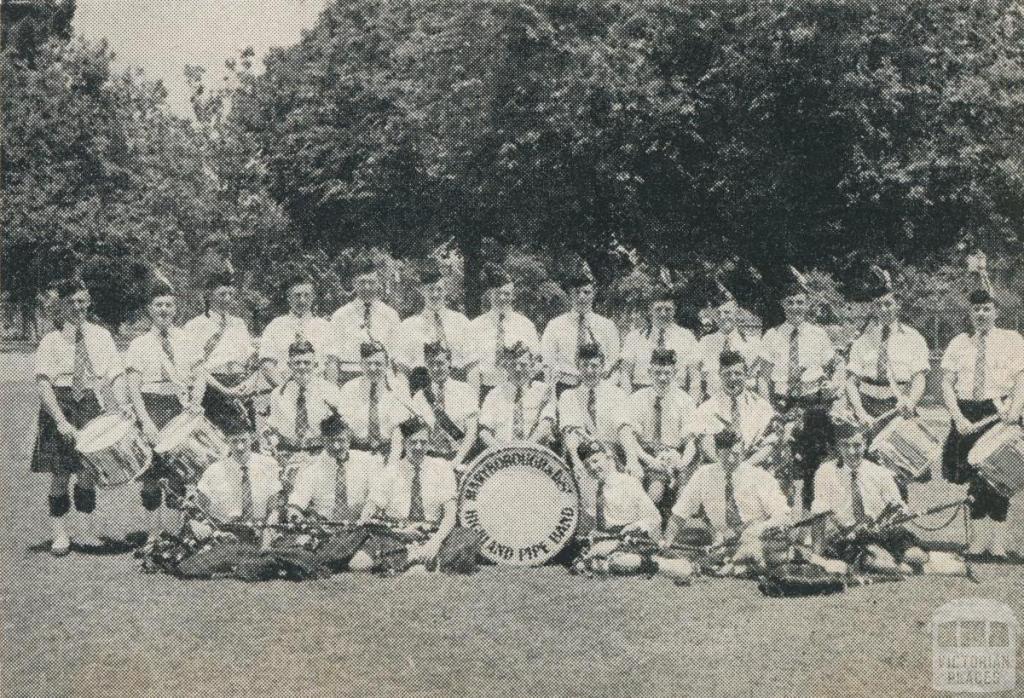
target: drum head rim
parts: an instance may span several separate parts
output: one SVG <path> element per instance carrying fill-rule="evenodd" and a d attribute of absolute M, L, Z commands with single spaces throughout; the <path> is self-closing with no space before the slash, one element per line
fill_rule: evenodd
<path fill-rule="evenodd" d="M 968 463 L 972 465 L 978 465 L 998 450 L 1004 443 L 1015 440 L 1024 435 L 1024 431 L 1017 425 L 1009 425 L 1000 422 L 980 436 L 978 440 L 972 447 L 968 454 Z"/>
<path fill-rule="evenodd" d="M 119 414 L 106 414 L 95 418 L 85 425 L 81 431 L 75 445 L 78 451 L 83 454 L 91 454 L 105 450 L 116 444 L 132 431 L 132 423 Z"/>
<path fill-rule="evenodd" d="M 155 453 L 165 453 L 176 448 L 189 436 L 195 431 L 195 427 L 205 421 L 209 422 L 204 417 L 186 412 L 176 416 L 161 429 L 156 444 L 153 449 Z"/>
<path fill-rule="evenodd" d="M 575 501 L 576 515 L 572 527 L 551 553 L 528 561 L 518 561 L 501 559 L 485 550 L 481 550 L 481 556 L 498 565 L 521 567 L 533 567 L 542 565 L 554 558 L 575 538 L 583 511 L 580 487 L 572 470 L 554 451 L 533 442 L 512 442 L 489 448 L 474 458 L 462 479 L 458 490 L 457 507 L 460 517 L 463 512 L 465 500 L 466 484 L 472 480 L 473 474 L 484 461 L 501 452 L 526 450 L 542 453 L 556 463 L 569 474 L 568 482 L 571 483 L 572 497 Z"/>

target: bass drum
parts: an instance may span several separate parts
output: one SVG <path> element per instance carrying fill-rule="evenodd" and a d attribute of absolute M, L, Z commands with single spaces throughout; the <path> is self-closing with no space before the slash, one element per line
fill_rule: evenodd
<path fill-rule="evenodd" d="M 580 517 L 580 494 L 572 472 L 554 452 L 532 443 L 517 443 L 492 448 L 479 455 L 472 463 L 462 481 L 459 494 L 459 517 L 462 525 L 482 534 L 481 555 L 499 565 L 520 566 L 539 566 L 555 556 L 574 537 Z"/>

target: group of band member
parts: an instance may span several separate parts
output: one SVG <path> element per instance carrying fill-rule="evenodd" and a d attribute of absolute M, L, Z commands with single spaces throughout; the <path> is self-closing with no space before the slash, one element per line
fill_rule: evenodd
<path fill-rule="evenodd" d="M 233 314 L 237 282 L 228 266 L 205 272 L 207 311 L 177 327 L 176 290 L 162 280 L 152 284 L 147 311 L 153 326 L 120 354 L 109 331 L 89 321 L 90 291 L 76 278 L 59 285 L 63 323 L 39 344 L 35 370 L 42 403 L 31 470 L 51 473 L 49 503 L 54 555 L 66 555 L 72 544 L 64 519 L 76 510 L 75 540 L 82 547 L 98 543 L 92 524 L 96 482 L 74 447 L 79 429 L 100 413 L 122 410 L 154 445 L 163 427 L 180 413 L 203 414 L 226 435 L 232 453 L 207 469 L 198 483 L 188 483 L 158 457 L 140 479 L 140 504 L 149 514 L 150 540 L 177 526 L 183 501 L 199 501 L 215 520 L 266 520 L 284 492 L 292 515 L 351 522 L 382 515 L 397 521 L 430 524 L 431 534 L 407 550 L 410 560 L 431 563 L 457 537 L 456 505 L 459 480 L 474 457 L 491 446 L 532 441 L 558 451 L 580 479 L 584 503 L 598 530 L 644 531 L 666 547 L 702 528 L 715 538 L 760 535 L 812 512 L 829 511 L 844 525 L 875 519 L 894 508 L 909 512 L 905 481 L 865 457 L 866 433 L 887 412 L 914 418 L 924 392 L 930 357 L 923 335 L 899 319 L 900 299 L 887 274 L 869 274 L 872 318 L 843 357 L 824 328 L 811 322 L 812 297 L 802 276 L 793 272 L 780 295 L 786 320 L 760 336 L 740 326 L 741 311 L 733 295 L 721 285 L 707 304 L 717 328 L 699 339 L 676 321 L 677 290 L 664 286 L 650 301 L 647 323 L 622 338 L 614 322 L 594 310 L 595 280 L 585 268 L 563 279 L 569 307 L 539 334 L 533 322 L 514 308 L 515 282 L 496 265 L 484 271 L 488 310 L 472 320 L 448 306 L 448 283 L 438 265 L 429 266 L 419 277 L 424 309 L 404 320 L 383 299 L 377 267 L 364 260 L 351 279 L 356 297 L 325 319 L 312 313 L 317 292 L 311 276 L 298 271 L 280 283 L 290 311 L 270 322 L 255 342 L 244 321 Z M 991 292 L 979 287 L 967 297 L 971 330 L 952 339 L 941 360 L 943 401 L 952 423 L 940 468 L 947 481 L 968 484 L 975 534 L 968 552 L 1006 557 L 1008 500 L 989 485 L 967 461 L 967 452 L 984 430 L 974 426 L 992 414 L 1007 424 L 1019 423 L 1024 402 L 1024 337 L 995 325 L 998 309 Z M 913 535 L 901 529 L 876 541 L 899 563 L 920 567 L 928 558 Z M 347 569 L 372 569 L 381 542 L 364 538 L 345 552 Z M 798 415 L 786 474 L 777 462 L 787 415 Z"/>

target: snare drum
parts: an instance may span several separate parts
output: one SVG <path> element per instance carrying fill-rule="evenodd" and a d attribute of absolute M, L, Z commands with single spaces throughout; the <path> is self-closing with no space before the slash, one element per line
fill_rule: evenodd
<path fill-rule="evenodd" d="M 928 431 L 916 420 L 896 417 L 874 439 L 869 448 L 869 455 L 877 459 L 878 463 L 915 481 L 927 481 L 930 477 L 932 465 L 939 462 L 941 458 L 942 446 L 938 438 Z"/>
<path fill-rule="evenodd" d="M 490 449 L 479 455 L 472 463 L 461 484 L 459 496 L 459 516 L 462 525 L 482 534 L 481 555 L 497 564 L 515 566 L 538 566 L 552 558 L 574 537 L 580 516 L 580 494 L 572 473 L 555 453 L 531 443 L 519 443 Z"/>
<path fill-rule="evenodd" d="M 96 474 L 98 487 L 114 487 L 127 483 L 150 466 L 152 455 L 150 449 L 133 423 L 119 414 L 108 414 L 99 416 L 87 423 L 80 432 L 75 444 L 84 466 L 90 469 Z"/>
<path fill-rule="evenodd" d="M 186 483 L 197 483 L 209 465 L 227 456 L 229 447 L 221 432 L 205 417 L 188 413 L 182 413 L 170 421 L 160 432 L 154 452 L 164 456 L 167 464 L 178 472 Z"/>
<path fill-rule="evenodd" d="M 968 454 L 968 462 L 977 467 L 980 475 L 1003 496 L 1009 498 L 1024 489 L 1024 431 L 1020 426 L 1000 424 L 984 434 L 978 441 Z"/>

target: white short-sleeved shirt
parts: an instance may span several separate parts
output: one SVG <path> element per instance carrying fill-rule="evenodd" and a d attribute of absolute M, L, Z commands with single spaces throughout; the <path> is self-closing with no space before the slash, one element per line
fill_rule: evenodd
<path fill-rule="evenodd" d="M 815 496 L 812 506 L 812 512 L 817 513 L 831 510 L 842 525 L 847 526 L 854 524 L 852 489 L 852 475 L 849 467 L 840 466 L 838 461 L 830 460 L 822 463 L 815 476 L 814 483 Z M 877 519 L 888 505 L 893 504 L 907 511 L 891 471 L 872 462 L 864 459 L 859 466 L 857 479 L 866 515 L 873 520 Z"/>
<path fill-rule="evenodd" d="M 762 522 L 782 523 L 791 517 L 791 513 L 787 501 L 774 476 L 761 468 L 741 463 L 734 472 L 733 479 L 734 496 L 741 519 L 745 525 Z M 701 466 L 682 489 L 672 510 L 673 514 L 685 519 L 697 516 L 702 507 L 713 529 L 722 530 L 726 529 L 725 472 L 721 464 L 716 462 Z"/>
<path fill-rule="evenodd" d="M 444 506 L 453 506 L 457 497 L 457 483 L 451 463 L 445 460 L 426 456 L 421 466 L 421 489 L 425 521 L 437 522 L 441 520 Z M 373 502 L 384 510 L 387 516 L 403 520 L 409 518 L 414 470 L 412 465 L 406 458 L 386 468 L 381 478 L 380 484 L 371 495 Z"/>
<path fill-rule="evenodd" d="M 426 365 L 423 350 L 424 344 L 440 340 L 433 320 L 420 314 L 409 317 L 402 321 L 397 330 L 394 341 L 396 362 L 410 369 Z M 444 341 L 450 349 L 452 367 L 463 368 L 473 361 L 476 351 L 472 336 L 469 330 L 470 324 L 465 315 L 445 307 L 439 311 L 444 334 Z"/>
<path fill-rule="evenodd" d="M 696 409 L 693 399 L 678 386 L 670 386 L 661 403 L 661 444 L 673 448 L 681 446 L 691 434 L 694 415 Z M 631 421 L 638 431 L 638 435 L 643 442 L 653 444 L 655 436 L 655 413 L 654 406 L 657 393 L 654 387 L 645 387 L 635 392 L 629 399 Z"/>
<path fill-rule="evenodd" d="M 355 438 L 363 440 L 368 439 L 368 433 L 370 402 L 370 382 L 364 377 L 360 376 L 347 382 L 340 390 L 342 405 L 341 415 L 350 427 Z M 378 409 L 380 433 L 384 440 L 389 439 L 394 428 L 413 415 L 409 405 L 410 400 L 403 390 L 391 384 L 385 385 L 382 381 L 378 388 Z"/>
<path fill-rule="evenodd" d="M 174 327 L 168 328 L 168 336 L 174 355 L 173 366 L 163 347 L 159 332 L 155 327 L 131 341 L 127 353 L 127 370 L 139 374 L 142 384 L 142 392 L 158 392 L 159 388 L 172 383 L 181 386 L 188 386 L 194 378 L 202 363 L 202 352 L 181 328 Z"/>
<path fill-rule="evenodd" d="M 610 527 L 622 527 L 639 522 L 643 524 L 643 529 L 653 536 L 659 535 L 661 518 L 657 508 L 644 489 L 642 483 L 637 478 L 615 470 L 611 470 L 607 473 L 603 489 L 605 526 Z M 592 516 L 596 514 L 596 505 L 593 510 L 588 511 Z"/>
<path fill-rule="evenodd" d="M 831 340 L 826 330 L 819 326 L 806 322 L 801 324 L 798 333 L 798 353 L 802 376 L 805 387 L 827 377 L 826 367 L 835 357 L 835 351 Z M 789 346 L 793 325 L 787 321 L 778 326 L 767 331 L 762 339 L 765 359 L 771 366 L 770 375 L 776 394 L 786 395 L 789 371 Z"/>
<path fill-rule="evenodd" d="M 253 341 L 245 322 L 240 318 L 229 315 L 224 329 L 209 355 L 204 357 L 207 370 L 215 372 L 241 373 L 245 365 L 254 353 Z M 221 316 L 202 314 L 188 321 L 182 328 L 186 335 L 204 356 L 206 345 L 220 330 Z"/>
<path fill-rule="evenodd" d="M 366 324 L 366 303 L 358 298 L 340 307 L 332 316 L 330 323 L 336 336 L 336 353 L 343 367 L 347 370 L 360 370 L 360 345 L 372 339 L 384 345 L 390 358 L 395 359 L 395 343 L 397 330 L 400 324 L 399 314 L 395 309 L 377 298 L 370 303 L 370 317 L 369 328 Z"/>
<path fill-rule="evenodd" d="M 563 391 L 558 400 L 558 414 L 559 428 L 563 430 L 574 428 L 585 429 L 593 438 L 619 442 L 621 429 L 628 426 L 636 430 L 629 407 L 629 397 L 621 388 L 606 380 L 595 387 L 595 401 L 597 424 L 592 420 L 588 410 L 589 388 L 583 385 Z"/>
<path fill-rule="evenodd" d="M 515 408 L 516 387 L 510 383 L 506 382 L 492 389 L 485 398 L 480 411 L 480 426 L 492 432 L 499 443 L 515 442 L 513 420 Z M 523 409 L 524 438 L 528 438 L 531 430 L 544 419 L 555 420 L 556 414 L 556 403 L 546 384 L 536 382 L 524 388 L 522 397 Z"/>
<path fill-rule="evenodd" d="M 475 340 L 476 357 L 481 374 L 481 384 L 494 387 L 506 379 L 504 371 L 496 366 L 498 330 L 498 314 L 492 309 L 469 322 L 469 336 Z M 512 346 L 518 341 L 529 347 L 534 356 L 540 356 L 540 340 L 534 324 L 522 314 L 514 311 L 508 311 L 503 318 L 504 336 L 504 346 Z"/>
<path fill-rule="evenodd" d="M 914 329 L 901 323 L 894 323 L 890 328 L 890 335 L 887 341 L 888 369 L 890 378 L 897 383 L 908 383 L 915 375 L 929 370 L 929 351 L 924 337 Z M 878 381 L 878 359 L 881 345 L 883 329 L 881 325 L 874 324 L 853 341 L 847 366 L 848 371 L 858 377 Z"/>
<path fill-rule="evenodd" d="M 327 366 L 327 357 L 337 355 L 337 349 L 331 325 L 322 318 L 311 316 L 299 318 L 290 314 L 276 317 L 267 325 L 260 339 L 259 356 L 260 360 L 275 360 L 278 370 L 288 371 L 289 348 L 296 340 L 301 335 L 313 345 L 319 367 L 322 371 Z"/>
<path fill-rule="evenodd" d="M 215 462 L 208 467 L 196 487 L 209 501 L 209 513 L 214 517 L 221 520 L 229 520 L 241 516 L 243 504 L 242 473 L 240 464 L 232 458 L 226 458 Z M 253 506 L 253 517 L 259 520 L 265 519 L 270 511 L 268 505 L 281 488 L 278 463 L 272 457 L 254 452 L 249 458 L 247 465 L 250 472 L 251 493 Z"/>
<path fill-rule="evenodd" d="M 632 367 L 631 380 L 633 385 L 641 387 L 651 385 L 650 370 L 650 362 L 652 351 L 658 346 L 659 330 L 655 329 L 650 331 L 634 328 L 626 335 L 622 350 L 622 360 Z M 665 328 L 665 337 L 664 348 L 674 350 L 676 356 L 677 376 L 680 386 L 684 383 L 686 376 L 686 367 L 699 364 L 700 358 L 697 340 L 691 331 L 676 324 L 671 324 Z"/>
<path fill-rule="evenodd" d="M 306 389 L 306 407 L 310 431 L 306 436 L 320 436 L 320 423 L 333 412 L 343 414 L 343 398 L 338 388 L 321 377 L 313 377 Z M 270 393 L 270 411 L 267 424 L 284 438 L 295 441 L 298 437 L 295 432 L 296 404 L 299 392 L 299 385 L 290 379 Z"/>
<path fill-rule="evenodd" d="M 301 465 L 296 472 L 292 490 L 289 495 L 289 504 L 302 509 L 310 508 L 326 518 L 332 518 L 334 515 L 339 467 L 345 478 L 345 486 L 347 515 L 343 516 L 344 521 L 358 519 L 374 485 L 375 479 L 380 474 L 371 472 L 364 459 L 350 457 L 340 465 L 326 449 Z"/>
<path fill-rule="evenodd" d="M 726 335 L 719 330 L 700 338 L 701 370 L 704 377 L 707 394 L 714 395 L 721 392 L 720 363 L 721 353 L 727 349 L 740 353 L 744 358 L 749 375 L 753 378 L 757 365 L 763 357 L 764 351 L 760 336 L 748 335 L 735 328 L 728 335 L 728 344 Z"/>
<path fill-rule="evenodd" d="M 1010 394 L 1016 379 L 1024 369 L 1024 337 L 1015 331 L 994 327 L 986 337 L 984 394 L 982 399 L 998 399 Z M 977 337 L 963 332 L 954 338 L 946 349 L 941 361 L 941 368 L 945 371 L 956 375 L 955 385 L 957 396 L 961 399 L 973 399 L 975 365 L 978 347 Z"/>
<path fill-rule="evenodd" d="M 577 360 L 579 313 L 570 312 L 555 317 L 549 322 L 542 335 L 541 344 L 544 363 L 556 372 L 556 377 L 565 382 L 572 383 L 578 382 Z M 619 333 L 613 321 L 596 313 L 587 313 L 585 322 L 590 331 L 588 337 L 592 336 L 589 341 L 599 344 L 609 365 L 606 368 L 620 355 L 620 340 Z"/>
<path fill-rule="evenodd" d="M 444 392 L 444 410 L 447 415 L 462 431 L 466 431 L 470 419 L 479 414 L 477 394 L 467 383 L 452 379 L 445 381 Z M 435 413 L 423 391 L 417 391 L 412 400 L 412 404 L 418 415 L 430 424 L 435 423 Z M 431 387 L 436 398 L 439 392 L 439 387 L 435 384 Z"/>
<path fill-rule="evenodd" d="M 737 398 L 739 413 L 739 432 L 744 448 L 749 449 L 765 432 L 776 413 L 769 401 L 753 391 L 745 390 Z M 693 426 L 695 432 L 708 435 L 714 435 L 725 429 L 726 424 L 732 424 L 732 399 L 723 392 L 710 398 L 700 405 L 696 410 Z"/>
<path fill-rule="evenodd" d="M 36 376 L 46 378 L 53 386 L 64 387 L 71 386 L 75 363 L 75 328 L 69 325 L 62 330 L 53 330 L 43 337 L 35 354 Z M 87 386 L 94 386 L 99 379 L 110 381 L 123 373 L 122 358 L 109 331 L 97 325 L 87 322 L 82 325 L 83 338 L 90 360 L 92 371 L 87 378 Z"/>

